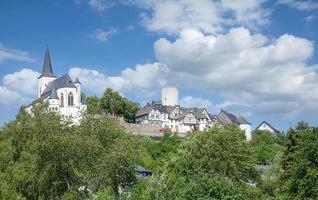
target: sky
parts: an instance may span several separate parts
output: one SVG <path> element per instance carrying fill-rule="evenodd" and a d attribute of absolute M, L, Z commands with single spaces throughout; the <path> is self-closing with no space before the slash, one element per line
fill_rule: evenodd
<path fill-rule="evenodd" d="M 112 88 L 124 96 L 142 105 L 152 100 L 160 100 L 160 89 L 165 86 L 176 86 L 179 90 L 180 105 L 186 107 L 204 107 L 213 114 L 217 114 L 221 108 L 233 113 L 242 115 L 255 127 L 265 119 L 278 129 L 285 130 L 296 125 L 301 119 L 313 125 L 318 126 L 318 55 L 317 51 L 318 29 L 318 0 L 245 0 L 244 2 L 237 0 L 63 0 L 32 0 L 28 1 L 2 0 L 0 4 L 0 126 L 14 119 L 21 105 L 27 105 L 37 97 L 37 78 L 42 70 L 45 48 L 49 47 L 54 73 L 59 76 L 68 72 L 73 79 L 78 77 L 86 94 L 100 96 L 107 87 Z"/>

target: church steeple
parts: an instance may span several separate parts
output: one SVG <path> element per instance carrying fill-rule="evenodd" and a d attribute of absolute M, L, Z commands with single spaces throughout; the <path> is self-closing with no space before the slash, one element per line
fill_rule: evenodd
<path fill-rule="evenodd" d="M 42 72 L 42 73 L 39 78 L 44 77 L 56 77 L 53 73 L 51 62 L 49 51 L 48 46 L 46 49 L 44 61 Z"/>

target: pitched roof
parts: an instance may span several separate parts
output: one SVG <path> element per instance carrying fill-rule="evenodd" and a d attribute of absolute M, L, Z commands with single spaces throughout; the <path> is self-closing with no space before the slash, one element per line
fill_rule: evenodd
<path fill-rule="evenodd" d="M 246 124 L 251 124 L 241 116 L 239 115 L 235 115 L 231 113 L 224 111 L 226 110 L 221 109 L 220 113 L 217 116 L 219 124 L 220 122 L 222 125 L 237 124 L 235 125 Z"/>
<path fill-rule="evenodd" d="M 53 81 L 49 82 L 48 86 L 46 88 L 41 95 L 41 97 L 45 97 L 51 94 L 51 92 L 54 86 L 56 89 L 63 88 L 76 88 L 76 87 L 72 80 L 68 74 L 66 74 L 58 78 Z"/>
<path fill-rule="evenodd" d="M 74 83 L 78 83 L 81 84 L 81 83 L 78 78 L 78 76 L 75 81 L 74 82 Z"/>
<path fill-rule="evenodd" d="M 165 106 L 168 114 L 169 114 L 174 111 L 177 107 L 180 107 L 177 105 L 173 106 Z"/>
<path fill-rule="evenodd" d="M 50 98 L 48 99 L 59 99 L 57 93 L 56 89 L 53 85 L 53 88 L 51 92 Z"/>
<path fill-rule="evenodd" d="M 195 108 L 192 112 L 197 119 L 205 119 L 208 117 L 203 114 L 204 109 Z"/>
<path fill-rule="evenodd" d="M 256 129 L 260 128 L 261 125 L 265 123 L 267 126 L 271 128 L 274 132 L 279 133 L 280 131 L 275 128 L 269 123 L 267 121 L 263 121 L 263 122 L 259 124 L 256 128 Z"/>
<path fill-rule="evenodd" d="M 56 77 L 53 73 L 51 62 L 49 51 L 49 50 L 50 49 L 46 48 L 45 56 L 43 66 L 42 73 L 39 78 L 44 77 Z"/>

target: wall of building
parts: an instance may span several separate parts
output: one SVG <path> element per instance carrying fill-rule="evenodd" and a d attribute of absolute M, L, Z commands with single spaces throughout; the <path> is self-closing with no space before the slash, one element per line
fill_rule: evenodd
<path fill-rule="evenodd" d="M 240 129 L 244 131 L 245 133 L 245 134 L 247 141 L 250 141 L 252 138 L 252 134 L 251 136 L 252 132 L 252 128 L 250 124 L 243 124 L 239 125 Z"/>
<path fill-rule="evenodd" d="M 162 105 L 167 106 L 172 106 L 179 105 L 178 93 L 178 89 L 174 87 L 164 87 L 166 88 L 162 88 L 161 95 L 162 93 L 162 100 L 161 98 Z"/>
<path fill-rule="evenodd" d="M 274 133 L 274 130 L 265 123 L 263 123 L 260 127 L 256 128 L 259 130 L 268 131 L 272 133 Z"/>

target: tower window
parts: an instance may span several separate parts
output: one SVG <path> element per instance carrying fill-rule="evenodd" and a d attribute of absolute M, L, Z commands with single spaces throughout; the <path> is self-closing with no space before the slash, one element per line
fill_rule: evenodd
<path fill-rule="evenodd" d="M 60 103 L 61 107 L 64 107 L 64 97 L 63 93 L 61 93 L 60 98 Z"/>
<path fill-rule="evenodd" d="M 68 96 L 68 106 L 73 106 L 73 95 L 71 91 Z"/>

